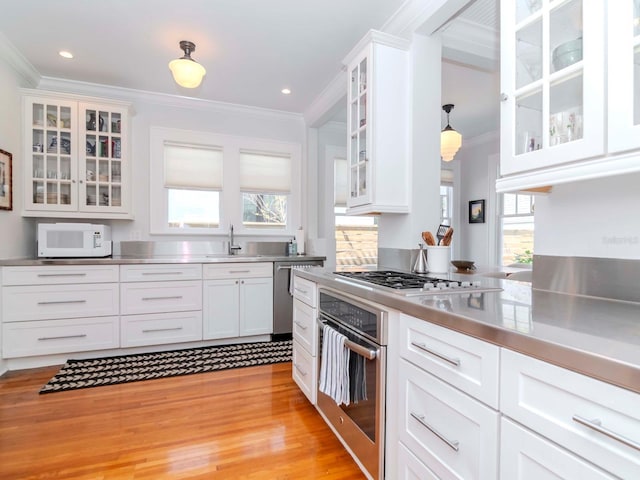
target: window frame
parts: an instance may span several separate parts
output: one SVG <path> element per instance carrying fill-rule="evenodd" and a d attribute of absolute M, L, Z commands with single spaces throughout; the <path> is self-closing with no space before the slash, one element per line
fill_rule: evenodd
<path fill-rule="evenodd" d="M 301 165 L 302 149 L 301 144 L 274 140 L 159 127 L 150 127 L 150 155 L 149 159 L 150 205 L 150 235 L 227 235 L 232 224 L 237 235 L 292 236 L 301 224 Z M 168 194 L 164 184 L 164 143 L 182 144 L 218 148 L 223 151 L 223 185 L 220 191 L 220 221 L 218 228 L 172 228 L 168 226 Z M 243 225 L 243 202 L 239 179 L 239 157 L 241 151 L 260 151 L 273 154 L 291 156 L 291 191 L 287 196 L 287 223 L 285 229 L 264 227 L 252 228 Z"/>
<path fill-rule="evenodd" d="M 498 205 L 499 205 L 497 226 L 498 234 L 498 248 L 497 255 L 498 265 L 503 266 L 508 266 L 512 264 L 503 264 L 504 252 L 504 219 L 526 219 L 531 218 L 531 223 L 533 226 L 534 249 L 535 247 L 535 194 L 515 192 L 498 193 Z M 515 209 L 516 213 L 512 214 L 504 214 L 505 202 L 505 195 L 516 195 L 516 200 Z M 517 196 L 524 196 L 529 197 L 529 204 L 530 208 L 528 213 L 517 213 L 518 209 L 517 203 L 518 201 Z"/>

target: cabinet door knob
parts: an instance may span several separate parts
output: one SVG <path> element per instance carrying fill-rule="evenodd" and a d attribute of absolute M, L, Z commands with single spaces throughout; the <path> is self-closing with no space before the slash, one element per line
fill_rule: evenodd
<path fill-rule="evenodd" d="M 500 98 L 502 102 L 507 101 L 508 99 L 508 95 L 505 93 L 501 93 Z"/>

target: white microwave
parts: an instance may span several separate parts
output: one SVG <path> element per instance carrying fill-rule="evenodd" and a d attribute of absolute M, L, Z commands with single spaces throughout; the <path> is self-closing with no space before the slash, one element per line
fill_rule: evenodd
<path fill-rule="evenodd" d="M 37 240 L 37 247 L 38 257 L 60 258 L 65 257 L 106 257 L 112 254 L 111 230 L 109 226 L 80 223 L 43 223 L 38 225 Z"/>

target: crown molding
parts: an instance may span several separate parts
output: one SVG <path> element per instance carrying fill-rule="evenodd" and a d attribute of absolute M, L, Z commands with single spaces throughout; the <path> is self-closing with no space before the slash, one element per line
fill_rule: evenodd
<path fill-rule="evenodd" d="M 410 39 L 413 34 L 417 33 L 425 35 L 430 35 L 438 30 L 446 22 L 473 0 L 406 0 L 396 12 L 386 21 L 381 30 L 390 34 Z"/>
<path fill-rule="evenodd" d="M 40 82 L 41 76 L 39 72 L 35 68 L 6 37 L 1 31 L 0 34 L 0 59 L 5 60 L 8 65 L 25 81 L 23 86 L 34 87 Z"/>
<path fill-rule="evenodd" d="M 459 17 L 455 22 L 451 22 L 441 31 L 443 50 L 443 57 L 456 62 L 473 65 L 484 70 L 497 71 L 499 67 L 500 46 L 499 41 L 499 34 L 496 30 Z"/>
<path fill-rule="evenodd" d="M 337 74 L 334 78 L 313 101 L 305 111 L 303 116 L 308 127 L 317 127 L 321 126 L 333 116 L 336 112 L 342 108 L 346 108 L 347 82 L 347 72 L 344 70 Z"/>
<path fill-rule="evenodd" d="M 50 77 L 44 76 L 41 80 L 38 88 L 60 92 L 110 98 L 132 102 L 141 102 L 175 108 L 183 108 L 224 113 L 230 113 L 243 114 L 274 119 L 294 120 L 303 121 L 303 114 L 250 106 L 181 96 L 126 88 Z"/>

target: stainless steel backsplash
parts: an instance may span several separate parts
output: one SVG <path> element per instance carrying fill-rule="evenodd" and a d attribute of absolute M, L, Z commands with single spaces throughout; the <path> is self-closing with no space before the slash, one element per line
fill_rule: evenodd
<path fill-rule="evenodd" d="M 219 241 L 122 241 L 114 244 L 114 255 L 133 258 L 146 258 L 186 256 L 203 256 L 227 253 L 228 241 L 217 240 Z M 287 255 L 287 242 L 239 242 L 242 247 L 241 253 L 245 255 Z"/>
<path fill-rule="evenodd" d="M 533 289 L 544 290 L 563 293 L 589 296 L 636 302 L 640 302 L 640 260 L 581 257 L 571 257 L 534 255 L 533 268 Z"/>

